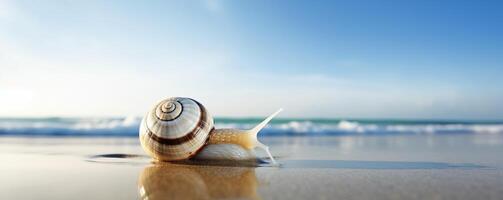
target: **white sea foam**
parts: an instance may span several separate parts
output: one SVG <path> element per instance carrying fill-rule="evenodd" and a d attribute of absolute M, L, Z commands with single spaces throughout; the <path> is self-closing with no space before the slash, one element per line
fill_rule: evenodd
<path fill-rule="evenodd" d="M 123 119 L 115 119 L 109 120 L 105 119 L 89 120 L 83 120 L 79 121 L 73 125 L 70 126 L 71 129 L 85 129 L 89 130 L 98 129 L 113 129 L 120 128 L 137 127 L 140 122 L 141 118 L 135 117 L 127 117 Z"/>
<path fill-rule="evenodd" d="M 375 135 L 398 134 L 442 134 L 451 133 L 474 134 L 503 134 L 503 123 L 482 124 L 466 123 L 378 123 L 366 123 L 354 121 L 343 120 L 339 121 L 319 122 L 307 120 L 289 120 L 275 123 L 266 127 L 261 134 L 265 136 L 278 135 L 303 135 L 307 136 L 324 135 L 349 135 L 354 134 L 363 135 L 368 134 Z M 138 128 L 141 118 L 133 116 L 122 118 L 73 118 L 69 119 L 65 118 L 45 119 L 0 119 L 0 135 L 80 135 L 84 136 L 91 135 L 97 135 L 136 136 L 138 133 Z M 216 128 L 232 128 L 245 129 L 253 127 L 256 124 L 247 120 L 231 120 L 231 122 L 215 124 Z"/>
<path fill-rule="evenodd" d="M 0 134 L 9 135 L 134 135 L 138 130 L 138 128 L 141 118 L 135 117 L 127 117 L 125 118 L 93 118 L 71 119 L 40 119 L 28 120 L 24 119 L 14 120 L 13 119 L 5 120 L 0 119 Z"/>
<path fill-rule="evenodd" d="M 503 133 L 503 124 L 363 124 L 356 122 L 343 120 L 336 124 L 331 124 L 315 123 L 308 121 L 293 121 L 283 124 L 269 126 L 269 129 L 285 132 L 292 132 L 298 134 L 366 134 L 401 134 L 399 133 L 408 134 L 431 134 L 454 133 L 494 134 L 499 134 Z"/>

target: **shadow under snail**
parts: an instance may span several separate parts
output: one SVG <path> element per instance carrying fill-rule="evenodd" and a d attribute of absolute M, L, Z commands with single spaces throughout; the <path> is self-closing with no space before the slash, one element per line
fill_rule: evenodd
<path fill-rule="evenodd" d="M 191 98 L 177 97 L 172 97 L 159 102 L 146 114 L 141 123 L 139 133 L 141 145 L 147 154 L 156 160 L 161 161 L 177 161 L 191 158 L 203 160 L 247 160 L 256 159 L 254 152 L 254 148 L 261 148 L 266 152 L 273 164 L 277 164 L 269 151 L 269 147 L 258 141 L 257 135 L 260 130 L 265 127 L 268 122 L 281 111 L 281 109 L 274 113 L 250 130 L 224 129 L 215 129 L 213 118 L 202 104 Z"/>

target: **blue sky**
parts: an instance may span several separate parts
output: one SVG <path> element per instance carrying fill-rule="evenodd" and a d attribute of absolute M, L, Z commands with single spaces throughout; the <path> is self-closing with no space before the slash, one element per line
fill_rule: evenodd
<path fill-rule="evenodd" d="M 216 116 L 262 116 L 284 107 L 283 117 L 386 118 L 503 119 L 503 83 L 500 78 L 503 73 L 503 4 L 497 1 L 314 1 L 155 1 L 21 1 L 0 0 L 0 116 L 36 117 L 59 116 L 112 116 L 141 115 L 155 102 L 168 96 L 189 96 L 201 101 Z"/>

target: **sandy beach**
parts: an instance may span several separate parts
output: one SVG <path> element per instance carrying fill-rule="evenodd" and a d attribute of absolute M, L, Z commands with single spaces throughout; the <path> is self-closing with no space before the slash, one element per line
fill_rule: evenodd
<path fill-rule="evenodd" d="M 240 165 L 231 166 L 195 163 L 184 164 L 162 163 L 154 163 L 143 153 L 135 137 L 44 137 L 36 138 L 14 137 L 0 137 L 0 153 L 1 164 L 0 199 L 185 199 L 402 199 L 501 199 L 503 195 L 503 161 L 499 154 L 502 150 L 502 137 L 497 135 L 449 135 L 447 136 L 398 136 L 374 137 L 370 136 L 332 137 L 270 137 L 264 138 L 281 164 L 281 167 Z"/>

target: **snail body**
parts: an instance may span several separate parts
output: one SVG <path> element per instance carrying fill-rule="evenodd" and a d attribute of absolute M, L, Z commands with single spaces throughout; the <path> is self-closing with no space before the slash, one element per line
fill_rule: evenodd
<path fill-rule="evenodd" d="M 272 162 L 276 162 L 269 151 L 269 147 L 258 141 L 257 134 L 274 116 L 278 114 L 281 110 L 276 112 L 252 129 L 248 130 L 226 129 L 215 129 L 213 118 L 202 104 L 191 98 L 175 97 L 163 100 L 158 103 L 146 114 L 141 123 L 139 133 L 140 143 L 144 150 L 153 158 L 160 161 L 174 161 L 183 160 L 191 158 L 200 159 L 210 159 L 245 160 L 255 158 L 253 149 L 258 148 L 264 149 Z"/>
<path fill-rule="evenodd" d="M 213 160 L 217 161 L 222 160 L 231 160 L 248 161 L 252 161 L 256 160 L 256 153 L 252 150 L 248 150 L 244 148 L 239 145 L 233 144 L 209 144 L 204 146 L 198 154 L 193 157 L 196 160 Z"/>

